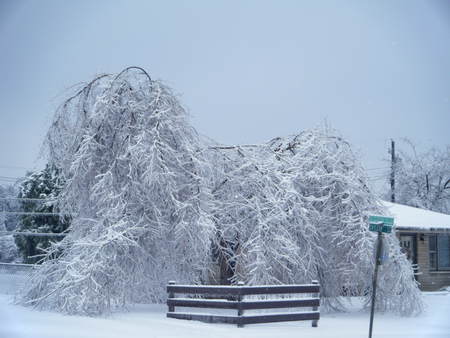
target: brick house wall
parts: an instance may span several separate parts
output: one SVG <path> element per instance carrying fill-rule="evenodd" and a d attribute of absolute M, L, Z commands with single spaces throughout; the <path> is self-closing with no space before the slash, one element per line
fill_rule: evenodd
<path fill-rule="evenodd" d="M 435 291 L 440 289 L 446 286 L 450 286 L 450 271 L 430 271 L 429 258 L 429 238 L 430 234 L 435 234 L 438 232 L 416 232 L 416 237 L 415 244 L 417 249 L 416 254 L 417 263 L 419 267 L 418 272 L 417 279 L 420 284 L 420 289 L 426 291 Z M 402 234 L 411 234 L 411 231 L 397 231 L 397 238 Z"/>

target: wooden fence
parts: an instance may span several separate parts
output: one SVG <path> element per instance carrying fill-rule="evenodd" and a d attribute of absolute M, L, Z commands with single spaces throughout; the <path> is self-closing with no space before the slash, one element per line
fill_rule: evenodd
<path fill-rule="evenodd" d="M 196 320 L 209 323 L 223 323 L 236 324 L 239 328 L 245 324 L 264 323 L 286 321 L 312 320 L 312 326 L 317 328 L 320 315 L 319 307 L 320 303 L 320 284 L 314 280 L 311 284 L 303 285 L 246 286 L 240 283 L 236 286 L 208 286 L 178 285 L 174 282 L 169 282 L 167 287 L 168 297 L 167 301 L 168 309 L 167 317 L 179 319 Z M 199 314 L 201 313 L 181 312 L 175 311 L 175 307 L 207 308 L 216 309 L 232 309 L 237 310 L 237 315 Z M 300 307 L 311 307 L 312 311 L 273 313 L 264 313 L 248 315 L 244 315 L 244 310 L 287 308 L 298 308 Z M 312 294 L 307 298 L 264 299 L 260 300 L 249 299 L 244 300 L 244 296 L 251 295 L 263 295 L 306 294 Z M 177 298 L 174 294 L 194 295 L 199 298 Z"/>

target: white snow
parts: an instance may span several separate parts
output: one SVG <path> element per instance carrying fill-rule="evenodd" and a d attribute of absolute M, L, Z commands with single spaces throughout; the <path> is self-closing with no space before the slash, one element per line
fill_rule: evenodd
<path fill-rule="evenodd" d="M 318 328 L 311 328 L 311 321 L 301 322 L 285 322 L 281 323 L 248 325 L 243 328 L 238 328 L 234 325 L 218 324 L 209 324 L 192 321 L 165 318 L 166 307 L 161 305 L 149 305 L 133 307 L 129 313 L 119 313 L 107 318 L 95 318 L 75 316 L 68 316 L 50 312 L 36 311 L 29 308 L 9 304 L 12 296 L 0 295 L 0 337 L 15 338 L 98 338 L 183 337 L 191 338 L 214 337 L 279 337 L 318 337 L 322 338 L 331 337 L 355 338 L 366 337 L 368 332 L 369 314 L 357 312 L 353 313 L 328 314 L 322 315 Z M 428 306 L 426 313 L 418 317 L 407 318 L 388 315 L 382 315 L 376 314 L 374 324 L 374 337 L 381 338 L 399 337 L 418 338 L 450 338 L 450 325 L 448 318 L 450 311 L 450 295 L 445 293 L 423 295 Z"/>
<path fill-rule="evenodd" d="M 274 337 L 281 338 L 285 337 L 352 338 L 366 337 L 368 333 L 369 313 L 358 311 L 347 313 L 323 314 L 317 328 L 311 328 L 311 321 L 248 325 L 243 328 L 238 328 L 234 325 L 218 324 L 209 324 L 193 321 L 170 319 L 165 317 L 167 307 L 162 305 L 141 305 L 132 307 L 129 312 L 116 313 L 110 317 L 96 318 L 64 315 L 52 312 L 38 311 L 22 306 L 12 305 L 12 295 L 4 294 L 4 281 L 10 280 L 7 276 L 0 280 L 0 325 L 0 338 L 110 338 L 149 338 L 158 337 L 215 338 L 244 337 L 255 338 Z M 450 292 L 445 292 L 423 293 L 427 307 L 425 312 L 417 317 L 401 317 L 388 314 L 375 314 L 373 338 L 398 338 L 402 337 L 415 338 L 450 338 Z"/>
<path fill-rule="evenodd" d="M 387 208 L 389 212 L 394 218 L 395 227 L 400 229 L 405 228 L 414 228 L 426 230 L 436 229 L 437 230 L 450 230 L 450 215 L 413 207 L 385 201 L 382 201 L 383 206 Z"/>

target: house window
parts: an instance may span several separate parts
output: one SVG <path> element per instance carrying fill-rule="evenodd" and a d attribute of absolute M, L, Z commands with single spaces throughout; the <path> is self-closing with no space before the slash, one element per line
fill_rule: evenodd
<path fill-rule="evenodd" d="M 435 235 L 430 235 L 429 238 L 429 264 L 430 270 L 437 270 L 437 236 Z"/>
<path fill-rule="evenodd" d="M 450 235 L 442 234 L 435 235 L 429 235 L 429 260 L 430 270 L 450 270 Z"/>

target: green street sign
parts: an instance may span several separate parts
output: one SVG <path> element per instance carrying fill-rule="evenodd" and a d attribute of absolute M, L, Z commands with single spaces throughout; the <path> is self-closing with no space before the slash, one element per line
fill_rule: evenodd
<path fill-rule="evenodd" d="M 369 225 L 369 230 L 371 231 L 387 233 L 391 233 L 392 231 L 392 226 L 386 225 L 381 224 L 383 223 L 372 223 L 370 224 Z"/>
<path fill-rule="evenodd" d="M 394 222 L 394 218 L 390 217 L 380 216 L 369 216 L 369 223 L 383 223 L 384 225 L 388 225 L 393 226 Z"/>
<path fill-rule="evenodd" d="M 369 230 L 371 231 L 387 233 L 391 233 L 394 222 L 394 219 L 390 217 L 378 216 L 369 216 Z"/>

